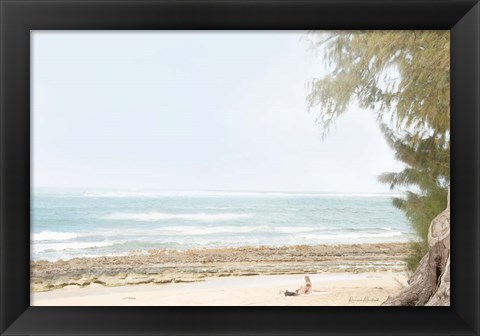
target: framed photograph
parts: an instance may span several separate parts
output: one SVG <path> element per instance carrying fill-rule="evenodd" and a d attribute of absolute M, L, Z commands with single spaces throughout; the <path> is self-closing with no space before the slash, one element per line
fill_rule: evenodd
<path fill-rule="evenodd" d="M 290 1 L 17 1 L 1 0 L 1 36 L 0 325 L 0 335 L 91 334 L 398 334 L 479 335 L 479 247 L 480 5 L 475 1 L 366 2 Z"/>

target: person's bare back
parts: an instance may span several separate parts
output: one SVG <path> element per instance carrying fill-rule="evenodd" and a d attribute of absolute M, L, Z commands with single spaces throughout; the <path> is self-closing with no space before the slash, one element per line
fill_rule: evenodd
<path fill-rule="evenodd" d="M 310 279 L 309 276 L 304 276 L 305 284 L 298 289 L 294 292 L 288 290 L 284 292 L 285 296 L 295 296 L 303 294 L 307 294 L 311 293 L 312 289 L 312 284 Z"/>

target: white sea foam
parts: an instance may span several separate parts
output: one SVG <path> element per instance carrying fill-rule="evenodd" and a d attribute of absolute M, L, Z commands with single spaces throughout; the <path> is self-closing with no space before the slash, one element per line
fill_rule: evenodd
<path fill-rule="evenodd" d="M 71 232 L 61 232 L 47 231 L 43 231 L 38 233 L 33 233 L 33 240 L 36 241 L 49 241 L 53 240 L 60 241 L 72 239 L 77 238 L 78 234 Z"/>
<path fill-rule="evenodd" d="M 179 225 L 152 227 L 148 228 L 148 234 L 146 235 L 145 228 L 139 227 L 124 229 L 115 232 L 115 236 L 119 236 L 127 238 L 132 237 L 141 237 L 146 236 L 150 237 L 155 236 L 181 236 L 197 235 L 220 234 L 218 233 L 226 234 L 247 233 L 272 234 L 279 233 L 283 234 L 296 233 L 302 233 L 318 231 L 320 227 L 288 227 L 286 226 L 274 227 L 270 225 L 222 225 L 208 226 L 202 222 L 200 225 Z M 112 232 L 108 230 L 95 231 L 95 234 L 106 238 L 111 237 Z"/>
<path fill-rule="evenodd" d="M 56 251 L 73 250 L 93 248 L 100 247 L 108 247 L 122 242 L 108 241 L 101 241 L 97 242 L 75 242 L 65 243 L 43 244 L 36 244 L 32 245 L 35 253 L 39 252 Z"/>
<path fill-rule="evenodd" d="M 245 233 L 254 232 L 262 229 L 258 227 L 254 227 L 218 226 L 211 227 L 191 226 L 193 227 L 187 226 L 177 226 L 173 227 L 166 227 L 161 229 L 161 231 L 165 231 L 170 234 L 189 235 L 203 235 L 223 233 Z"/>
<path fill-rule="evenodd" d="M 105 197 L 109 198 L 122 197 L 201 197 L 402 197 L 402 194 L 365 193 L 332 193 L 298 192 L 268 192 L 246 191 L 106 191 L 102 192 L 98 191 L 88 191 L 83 194 L 84 197 L 93 197 L 98 198 Z"/>
<path fill-rule="evenodd" d="M 68 260 L 76 258 L 86 258 L 109 257 L 113 257 L 126 256 L 130 255 L 130 252 L 111 253 L 101 254 L 81 253 L 77 253 L 74 255 L 69 254 L 67 250 L 66 253 L 58 252 L 54 256 L 50 255 L 43 255 L 34 257 L 34 260 L 44 260 L 48 261 L 53 262 L 60 260 Z M 146 254 L 149 251 L 145 251 Z"/>
<path fill-rule="evenodd" d="M 356 239 L 367 238 L 383 238 L 398 237 L 403 235 L 402 232 L 396 231 L 381 233 L 356 233 L 334 234 L 312 234 L 304 235 L 303 237 L 308 239 L 331 240 Z"/>
<path fill-rule="evenodd" d="M 273 231 L 283 233 L 298 233 L 311 232 L 319 229 L 318 227 L 312 228 L 314 227 L 297 227 L 291 226 L 293 227 L 275 227 L 273 230 Z"/>
<path fill-rule="evenodd" d="M 270 226 L 262 225 L 257 226 L 213 226 L 209 227 L 201 226 L 179 226 L 165 227 L 158 230 L 161 232 L 167 232 L 168 234 L 183 235 L 203 235 L 223 233 L 227 234 L 232 233 L 265 233 L 269 234 L 274 233 L 286 233 L 309 232 L 315 231 L 315 228 L 301 227 L 281 227 L 273 228 Z"/>
<path fill-rule="evenodd" d="M 249 214 L 229 213 L 208 214 L 204 213 L 178 214 L 165 213 L 157 212 L 147 212 L 143 213 L 115 213 L 105 216 L 104 219 L 115 220 L 149 221 L 153 221 L 170 220 L 174 219 L 181 220 L 200 221 L 204 222 L 217 221 L 223 221 L 241 219 L 252 217 L 253 215 Z"/>

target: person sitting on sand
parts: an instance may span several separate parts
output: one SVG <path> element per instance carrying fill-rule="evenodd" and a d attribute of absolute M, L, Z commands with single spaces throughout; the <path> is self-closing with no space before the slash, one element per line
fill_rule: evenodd
<path fill-rule="evenodd" d="M 309 276 L 305 276 L 304 278 L 305 282 L 301 287 L 294 291 L 286 290 L 284 294 L 286 295 L 284 296 L 296 296 L 302 294 L 310 294 L 312 290 L 312 284 L 310 279 Z"/>

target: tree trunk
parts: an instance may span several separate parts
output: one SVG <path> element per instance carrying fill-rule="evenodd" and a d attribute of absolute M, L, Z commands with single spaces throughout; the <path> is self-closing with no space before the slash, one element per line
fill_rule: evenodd
<path fill-rule="evenodd" d="M 413 275 L 409 280 L 409 285 L 398 294 L 396 296 L 390 297 L 381 305 L 386 306 L 450 306 L 450 190 L 448 190 L 448 197 L 447 208 L 432 221 L 429 229 L 428 236 L 429 251 L 421 260 L 417 269 Z"/>

